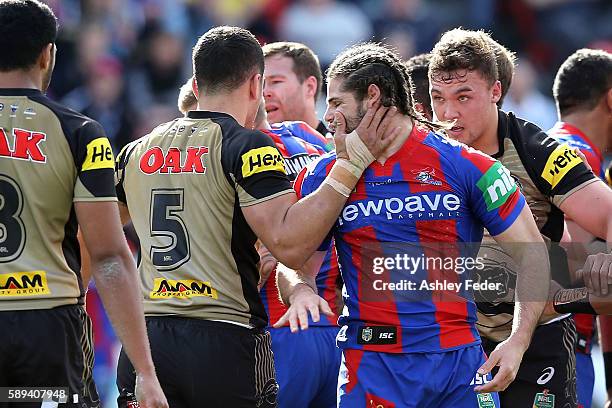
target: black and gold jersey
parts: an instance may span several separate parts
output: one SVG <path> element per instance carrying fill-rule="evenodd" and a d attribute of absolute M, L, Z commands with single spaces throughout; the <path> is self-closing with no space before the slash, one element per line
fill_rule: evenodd
<path fill-rule="evenodd" d="M 80 275 L 80 258 L 77 237 L 78 226 L 74 209 L 74 201 L 116 201 L 113 179 L 114 159 L 110 144 L 103 129 L 97 122 L 52 101 L 35 89 L 0 89 L 0 310 L 46 309 L 62 305 L 82 303 L 84 290 Z"/>
<path fill-rule="evenodd" d="M 263 328 L 267 323 L 267 317 L 257 290 L 259 276 L 256 264 L 259 259 L 254 247 L 256 237 L 242 214 L 241 207 L 253 205 L 293 191 L 285 173 L 283 158 L 271 139 L 263 133 L 241 127 L 229 114 L 192 110 L 187 116 L 159 126 L 148 135 L 126 146 L 118 156 L 116 178 L 118 199 L 127 205 L 140 242 L 139 269 L 146 316 L 175 315 L 213 320 L 222 320 Z"/>
<path fill-rule="evenodd" d="M 544 240 L 549 243 L 551 254 L 551 271 L 554 278 L 567 275 L 567 262 L 561 248 L 557 244 L 563 235 L 564 225 L 564 214 L 559 208 L 565 199 L 578 190 L 598 180 L 569 145 L 560 143 L 548 135 L 536 125 L 516 117 L 512 114 L 499 111 L 498 136 L 500 150 L 494 157 L 506 167 L 525 197 Z M 500 342 L 510 335 L 513 313 L 514 287 L 516 283 L 516 268 L 509 256 L 501 251 L 489 234 L 485 234 L 479 256 L 486 257 L 487 267 L 483 273 L 482 279 L 495 279 L 506 289 L 494 294 L 490 292 L 476 294 L 478 301 L 478 328 L 481 336 Z"/>

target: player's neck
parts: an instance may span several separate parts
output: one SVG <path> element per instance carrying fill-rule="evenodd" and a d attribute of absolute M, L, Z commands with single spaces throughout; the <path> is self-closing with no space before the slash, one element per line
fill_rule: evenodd
<path fill-rule="evenodd" d="M 388 126 L 387 129 L 390 130 L 400 128 L 401 132 L 395 141 L 388 147 L 386 151 L 382 156 L 377 159 L 381 164 L 385 163 L 387 159 L 400 150 L 407 141 L 413 129 L 414 123 L 410 117 L 406 115 L 397 115 L 393 120 Z"/>
<path fill-rule="evenodd" d="M 303 116 L 305 116 L 301 120 L 308 124 L 310 126 L 315 129 L 317 128 L 319 124 L 319 120 L 313 105 L 312 109 L 306 109 Z"/>
<path fill-rule="evenodd" d="M 598 108 L 591 111 L 581 111 L 561 116 L 561 121 L 565 122 L 577 128 L 587 136 L 591 143 L 597 147 L 602 153 L 611 148 L 612 146 L 607 146 L 606 142 L 610 131 L 608 121 L 602 119 L 598 112 Z"/>
<path fill-rule="evenodd" d="M 38 78 L 29 71 L 17 70 L 0 73 L 0 88 L 27 88 L 36 89 L 40 90 L 42 81 L 39 76 Z"/>
<path fill-rule="evenodd" d="M 231 94 L 224 94 L 204 97 L 199 99 L 198 104 L 198 109 L 200 110 L 218 112 L 227 114 L 231 116 L 242 126 L 250 128 L 253 124 L 251 123 L 247 124 L 246 121 L 248 114 L 248 100 L 240 95 L 233 93 Z"/>
<path fill-rule="evenodd" d="M 494 115 L 492 114 L 482 135 L 471 143 L 470 144 L 471 147 L 489 155 L 494 155 L 498 153 L 500 149 L 498 135 L 498 123 L 499 119 L 497 109 L 496 109 Z"/>

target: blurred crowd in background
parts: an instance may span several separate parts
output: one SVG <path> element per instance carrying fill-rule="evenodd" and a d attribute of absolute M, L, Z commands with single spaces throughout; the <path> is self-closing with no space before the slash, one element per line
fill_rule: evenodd
<path fill-rule="evenodd" d="M 444 31 L 457 26 L 488 31 L 498 41 L 517 54 L 518 64 L 512 87 L 504 105 L 504 110 L 510 110 L 548 130 L 557 119 L 551 92 L 553 77 L 561 62 L 576 49 L 584 47 L 605 49 L 612 52 L 612 0 L 257 0 L 46 0 L 60 20 L 60 33 L 56 67 L 49 91 L 50 96 L 95 119 L 103 125 L 116 153 L 126 143 L 142 136 L 158 125 L 179 115 L 176 104 L 179 88 L 191 75 L 191 49 L 200 35 L 213 26 L 225 24 L 249 28 L 263 43 L 281 40 L 302 42 L 314 50 L 324 69 L 343 48 L 356 42 L 375 39 L 395 46 L 406 59 L 416 54 L 428 52 Z M 88 295 L 88 309 L 95 323 L 96 360 L 96 379 L 102 397 L 112 401 L 117 344 L 93 288 Z M 324 96 L 319 111 L 320 116 L 324 109 Z"/>

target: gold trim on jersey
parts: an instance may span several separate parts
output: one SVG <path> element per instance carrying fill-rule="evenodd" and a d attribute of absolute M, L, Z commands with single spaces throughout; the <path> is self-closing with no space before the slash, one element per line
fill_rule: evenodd
<path fill-rule="evenodd" d="M 19 272 L 0 274 L 0 297 L 16 297 L 46 295 L 51 293 L 47 280 L 46 271 L 31 271 L 29 272 Z"/>

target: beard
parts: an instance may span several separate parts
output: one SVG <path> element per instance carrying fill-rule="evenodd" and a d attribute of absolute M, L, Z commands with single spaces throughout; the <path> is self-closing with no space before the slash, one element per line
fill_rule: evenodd
<path fill-rule="evenodd" d="M 346 134 L 350 133 L 356 129 L 365 115 L 367 110 L 362 104 L 358 104 L 357 111 L 354 116 L 345 116 L 346 122 Z"/>

